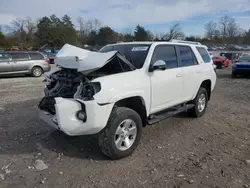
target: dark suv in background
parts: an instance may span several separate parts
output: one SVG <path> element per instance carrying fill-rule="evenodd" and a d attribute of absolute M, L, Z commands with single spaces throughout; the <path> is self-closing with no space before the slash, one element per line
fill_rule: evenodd
<path fill-rule="evenodd" d="M 51 67 L 49 63 L 49 60 L 46 55 L 40 52 L 34 51 L 6 51 L 1 53 L 0 54 L 0 75 L 21 74 L 29 74 L 35 77 L 39 77 L 45 72 L 50 71 Z"/>

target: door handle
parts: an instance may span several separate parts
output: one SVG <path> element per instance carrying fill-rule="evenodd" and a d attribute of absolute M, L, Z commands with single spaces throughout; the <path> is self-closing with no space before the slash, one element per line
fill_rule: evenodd
<path fill-rule="evenodd" d="M 182 77 L 182 75 L 183 74 L 179 73 L 175 76 L 178 77 Z"/>

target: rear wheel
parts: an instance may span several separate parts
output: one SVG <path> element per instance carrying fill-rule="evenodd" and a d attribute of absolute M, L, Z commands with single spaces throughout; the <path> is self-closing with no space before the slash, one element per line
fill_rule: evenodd
<path fill-rule="evenodd" d="M 222 63 L 218 63 L 217 66 L 218 69 L 221 69 L 222 67 Z"/>
<path fill-rule="evenodd" d="M 107 124 L 105 128 L 100 132 L 98 140 L 99 140 L 99 145 L 102 152 L 109 157 L 113 159 L 118 159 L 126 157 L 132 154 L 137 147 L 139 143 L 141 137 L 142 129 L 142 121 L 138 113 L 131 109 L 123 107 L 117 107 L 113 109 Z"/>
<path fill-rule="evenodd" d="M 43 71 L 41 67 L 33 67 L 31 71 L 31 75 L 34 77 L 40 77 L 43 73 Z"/>
<path fill-rule="evenodd" d="M 208 94 L 206 89 L 202 87 L 200 87 L 200 88 L 195 99 L 194 99 L 193 103 L 195 106 L 191 109 L 190 110 L 190 115 L 192 115 L 194 117 L 199 117 L 203 116 L 206 110 L 208 101 Z"/>

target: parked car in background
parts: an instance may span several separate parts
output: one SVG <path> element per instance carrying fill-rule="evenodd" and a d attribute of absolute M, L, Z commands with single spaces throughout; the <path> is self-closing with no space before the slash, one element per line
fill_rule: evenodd
<path fill-rule="evenodd" d="M 0 54 L 0 75 L 21 74 L 30 74 L 35 77 L 39 77 L 45 72 L 50 71 L 51 67 L 47 58 L 43 53 L 34 51 L 6 51 L 1 53 Z"/>
<path fill-rule="evenodd" d="M 250 53 L 243 53 L 238 57 L 241 58 L 242 58 L 242 57 L 250 55 Z"/>
<path fill-rule="evenodd" d="M 209 52 L 209 54 L 212 60 L 213 56 L 213 53 L 211 52 Z"/>
<path fill-rule="evenodd" d="M 54 64 L 54 59 L 56 55 L 56 53 L 47 52 L 43 52 L 47 57 L 49 59 L 49 63 L 52 64 Z"/>
<path fill-rule="evenodd" d="M 213 62 L 216 66 L 217 68 L 228 67 L 229 63 L 229 59 L 225 57 L 219 56 L 213 56 L 212 58 Z"/>
<path fill-rule="evenodd" d="M 223 52 L 219 54 L 221 55 L 219 56 L 224 56 L 230 60 L 232 60 L 232 61 L 236 59 L 238 58 L 236 57 L 238 57 L 242 54 L 240 53 L 235 53 L 227 52 Z"/>
<path fill-rule="evenodd" d="M 233 78 L 237 77 L 237 75 L 246 73 L 250 73 L 250 55 L 246 55 L 246 56 L 241 57 L 239 61 L 233 64 L 232 69 L 232 76 Z"/>

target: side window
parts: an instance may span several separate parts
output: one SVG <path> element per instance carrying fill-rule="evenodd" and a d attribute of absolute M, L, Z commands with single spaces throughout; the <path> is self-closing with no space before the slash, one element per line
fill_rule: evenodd
<path fill-rule="evenodd" d="M 29 53 L 30 58 L 33 60 L 40 60 L 44 59 L 43 55 L 39 53 Z"/>
<path fill-rule="evenodd" d="M 192 50 L 189 46 L 178 46 L 179 51 L 180 55 L 180 59 L 182 67 L 183 66 L 188 66 L 197 65 L 198 63 L 196 58 Z"/>
<path fill-rule="evenodd" d="M 157 61 L 158 60 L 163 60 L 165 62 L 168 69 L 173 68 L 179 67 L 178 66 L 178 62 L 175 48 L 174 46 L 160 45 L 156 47 L 154 51 L 151 63 L 153 63 Z"/>
<path fill-rule="evenodd" d="M 202 47 L 196 47 L 196 48 L 201 56 L 204 62 L 206 63 L 210 63 L 211 62 L 211 58 L 206 49 Z"/>
<path fill-rule="evenodd" d="M 9 56 L 7 54 L 1 53 L 0 54 L 0 62 L 3 62 L 9 60 Z"/>
<path fill-rule="evenodd" d="M 11 53 L 12 60 L 29 60 L 29 58 L 28 53 Z"/>

